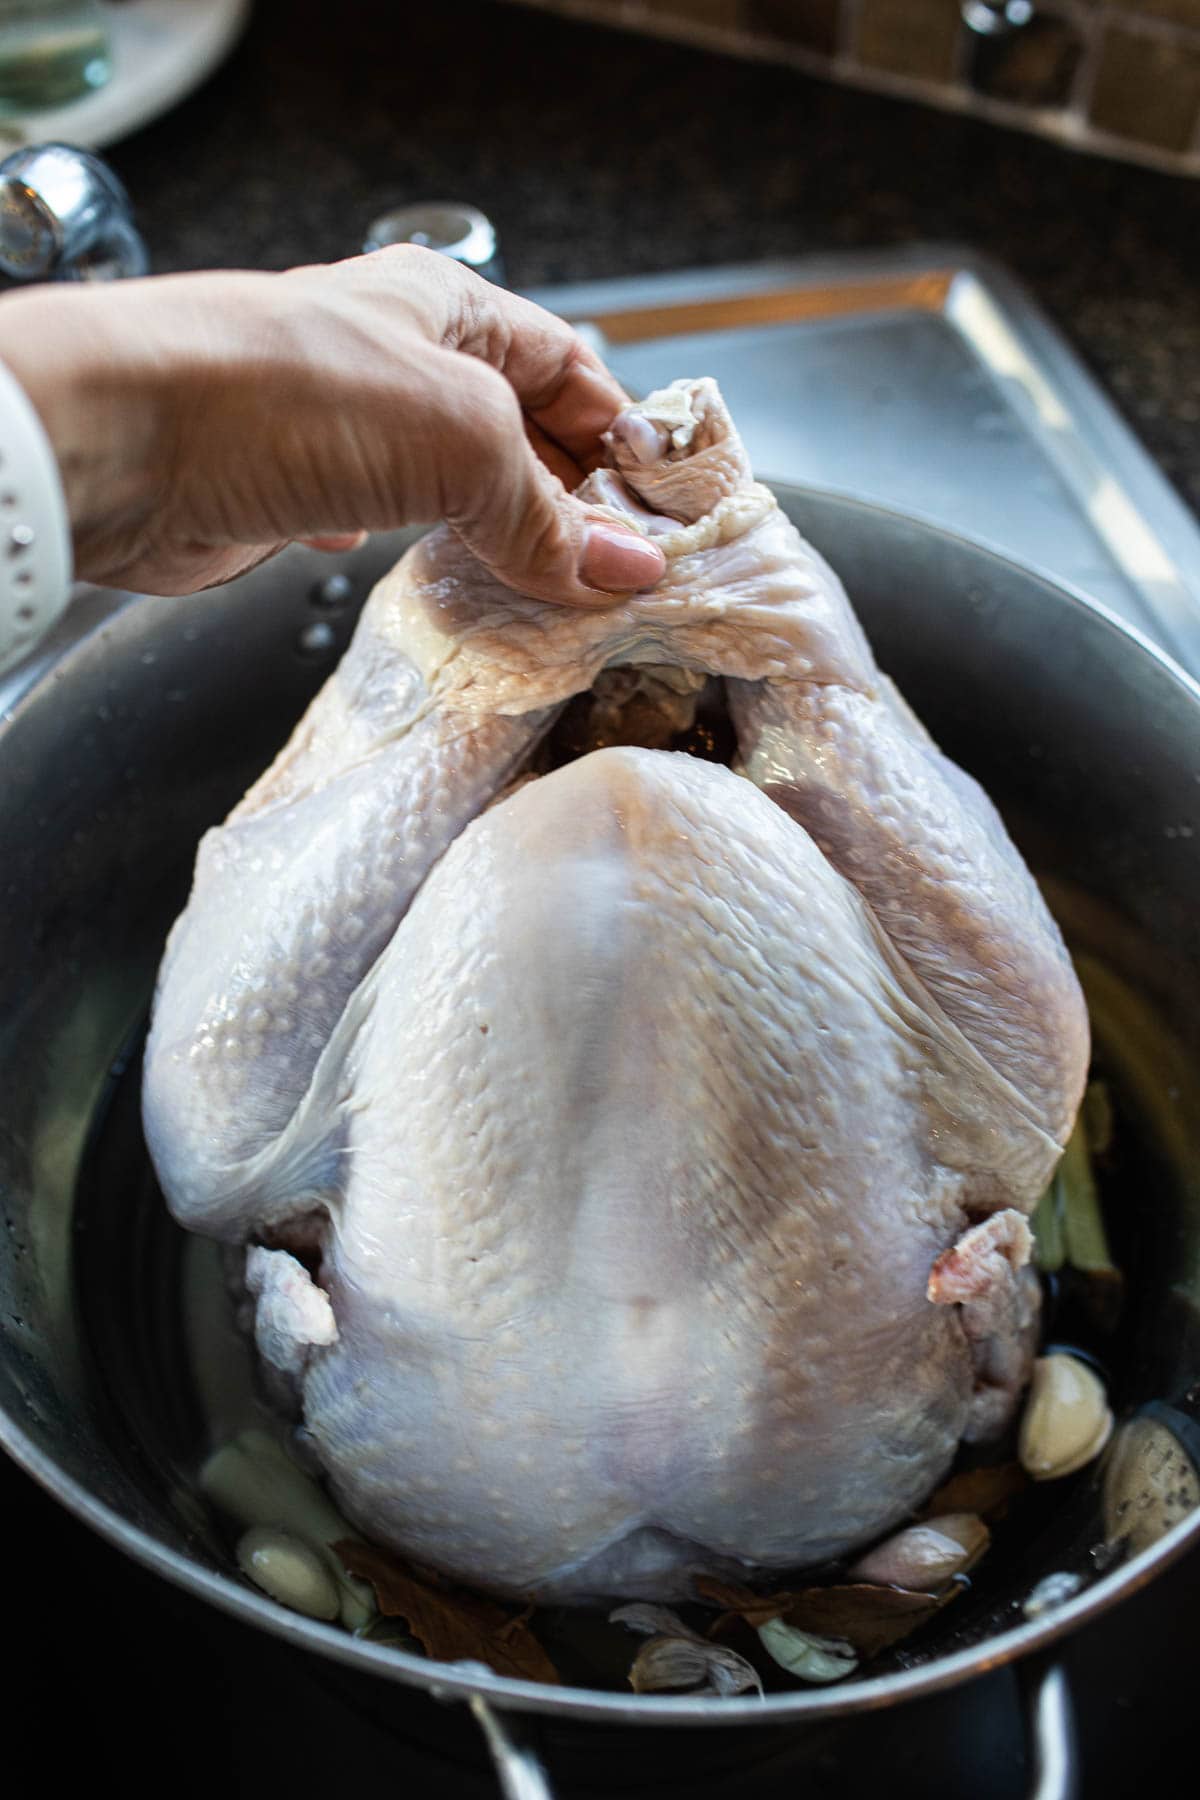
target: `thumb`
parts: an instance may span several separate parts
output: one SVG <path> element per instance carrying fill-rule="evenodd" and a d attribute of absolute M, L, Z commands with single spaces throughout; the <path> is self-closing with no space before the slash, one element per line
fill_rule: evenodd
<path fill-rule="evenodd" d="M 454 355 L 457 397 L 455 438 L 443 483 L 447 519 L 482 563 L 506 585 L 524 594 L 560 604 L 594 606 L 609 604 L 614 597 L 655 585 L 666 567 L 662 551 L 648 540 L 597 513 L 569 495 L 557 477 L 540 461 L 526 438 L 521 405 L 508 381 L 488 365 L 461 354 Z"/>

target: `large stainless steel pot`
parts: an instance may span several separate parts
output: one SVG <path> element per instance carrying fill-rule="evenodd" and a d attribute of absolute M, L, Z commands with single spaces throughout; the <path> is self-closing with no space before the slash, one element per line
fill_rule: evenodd
<path fill-rule="evenodd" d="M 1200 1515 L 1037 1622 L 1024 1622 L 1013 1601 L 1096 1538 L 1095 1494 L 1082 1482 L 1025 1549 L 915 1644 L 910 1666 L 843 1685 L 750 1699 L 648 1698 L 503 1680 L 474 1665 L 438 1666 L 289 1614 L 249 1588 L 197 1529 L 194 1425 L 178 1359 L 178 1237 L 159 1208 L 143 1161 L 131 1180 L 80 1183 L 90 1134 L 145 1012 L 165 932 L 186 894 L 196 842 L 269 759 L 349 635 L 357 605 L 405 540 L 379 538 L 337 566 L 297 548 L 226 589 L 177 602 L 82 594 L 55 642 L 0 689 L 0 1438 L 11 1455 L 62 1502 L 133 1557 L 202 1598 L 326 1659 L 474 1705 L 498 1750 L 507 1793 L 541 1793 L 536 1765 L 513 1741 L 517 1714 L 566 1714 L 604 1724 L 699 1726 L 800 1722 L 895 1704 L 1045 1647 L 1161 1570 L 1200 1533 Z M 1200 826 L 1200 687 L 1098 608 L 987 551 L 924 524 L 830 495 L 782 492 L 785 507 L 842 573 L 880 656 L 944 746 L 992 792 L 1093 974 L 1096 1034 L 1124 1076 L 1123 1096 L 1144 1146 L 1131 1303 L 1115 1390 L 1120 1408 L 1180 1397 L 1200 1373 Z M 1053 1674 L 1040 1688 L 1042 1794 L 1066 1792 L 1061 1685 Z"/>

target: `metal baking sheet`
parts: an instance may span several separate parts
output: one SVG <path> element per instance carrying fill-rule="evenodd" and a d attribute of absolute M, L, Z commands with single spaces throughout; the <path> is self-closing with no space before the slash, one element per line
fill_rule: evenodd
<path fill-rule="evenodd" d="M 759 477 L 835 490 L 913 513 L 975 538 L 1082 590 L 1152 637 L 1194 673 L 1200 674 L 1200 527 L 1094 381 L 1022 287 L 1002 269 L 961 249 L 929 247 L 604 281 L 538 290 L 535 299 L 596 333 L 615 372 L 631 392 L 642 393 L 682 375 L 712 374 L 731 404 Z"/>

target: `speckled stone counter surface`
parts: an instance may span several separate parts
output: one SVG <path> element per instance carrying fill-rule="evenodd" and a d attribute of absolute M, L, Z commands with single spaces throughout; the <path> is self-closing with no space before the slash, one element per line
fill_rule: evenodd
<path fill-rule="evenodd" d="M 1193 508 L 1200 509 L 1200 182 L 1152 174 L 1070 152 L 998 128 L 818 82 L 783 69 L 716 56 L 478 0 L 401 5 L 391 0 L 260 0 L 248 34 L 223 70 L 176 112 L 113 149 L 110 159 L 130 187 L 158 271 L 222 265 L 271 268 L 355 251 L 370 220 L 385 207 L 420 198 L 460 198 L 481 206 L 496 221 L 514 286 L 923 240 L 954 240 L 990 253 L 1016 271 L 1080 352 Z"/>

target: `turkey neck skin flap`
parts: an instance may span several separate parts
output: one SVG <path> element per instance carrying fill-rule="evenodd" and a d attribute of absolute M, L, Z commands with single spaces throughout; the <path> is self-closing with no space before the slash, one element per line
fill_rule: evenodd
<path fill-rule="evenodd" d="M 694 1574 L 790 1570 L 848 1554 L 910 1515 L 948 1467 L 961 1440 L 1003 1431 L 1028 1375 L 1038 1319 L 1026 1221 L 1069 1135 L 1087 1071 L 1087 1015 L 1063 944 L 1034 884 L 984 793 L 940 752 L 876 665 L 839 581 L 756 482 L 715 384 L 680 381 L 622 414 L 583 497 L 655 538 L 669 560 L 660 585 L 600 612 L 555 608 L 503 589 L 445 528 L 413 547 L 370 597 L 351 647 L 273 765 L 199 849 L 193 891 L 161 964 L 143 1092 L 146 1136 L 172 1212 L 187 1227 L 247 1248 L 246 1278 L 264 1370 L 303 1424 L 339 1505 L 368 1537 L 480 1586 L 542 1600 L 687 1597 Z M 717 681 L 737 738 L 732 768 L 664 748 L 608 744 L 535 776 L 541 747 L 566 702 L 618 668 L 636 700 L 655 695 L 671 730 Z"/>

